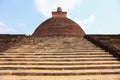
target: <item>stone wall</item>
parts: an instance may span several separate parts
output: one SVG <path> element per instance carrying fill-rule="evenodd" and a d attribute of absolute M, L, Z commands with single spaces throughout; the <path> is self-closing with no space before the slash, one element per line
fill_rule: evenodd
<path fill-rule="evenodd" d="M 119 54 L 120 54 L 120 35 L 86 35 L 85 37 L 89 40 L 96 44 L 96 45 L 100 46 L 105 49 L 109 51 L 113 51 Z"/>
<path fill-rule="evenodd" d="M 11 34 L 13 35 L 9 34 L 0 34 L 0 52 L 4 51 L 5 50 L 6 50 L 12 46 L 16 43 L 18 42 L 25 37 L 28 37 L 25 35 L 19 35 L 15 34 L 17 35 Z"/>

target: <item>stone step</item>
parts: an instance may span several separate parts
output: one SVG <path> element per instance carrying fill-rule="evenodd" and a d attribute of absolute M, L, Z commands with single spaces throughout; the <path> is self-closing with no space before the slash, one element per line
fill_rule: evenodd
<path fill-rule="evenodd" d="M 99 56 L 99 55 L 103 56 L 112 55 L 108 53 L 103 54 L 105 53 L 96 53 L 98 54 L 94 53 L 2 53 L 4 54 L 0 54 L 0 56 L 45 56 L 43 55 L 52 56 L 56 56 L 54 55 L 59 56 L 61 55 L 62 56 Z"/>
<path fill-rule="evenodd" d="M 67 49 L 72 49 L 79 50 L 77 49 L 82 50 L 101 50 L 101 48 L 95 47 L 88 47 L 90 48 L 86 47 L 82 47 L 76 46 L 78 47 L 74 46 L 75 47 L 71 47 Z M 32 46 L 29 46 L 29 48 L 39 50 L 40 49 L 65 49 L 67 47 L 55 47 L 57 46 L 53 47 L 34 47 L 32 48 Z M 15 50 L 20 48 L 21 47 L 16 48 L 13 47 L 9 49 Z M 27 48 L 26 47 L 26 49 L 27 49 Z"/>
<path fill-rule="evenodd" d="M 36 45 L 29 45 L 29 46 L 28 45 L 19 45 L 19 46 L 13 46 L 13 47 L 11 47 L 11 49 L 17 49 L 21 47 L 26 49 L 26 48 L 29 48 L 29 47 L 34 49 L 40 49 L 46 47 L 46 48 L 51 48 L 51 49 L 58 48 L 58 49 L 64 49 L 64 48 L 82 48 L 82 49 L 85 48 L 85 49 L 88 49 L 88 48 L 94 49 L 95 47 L 96 49 L 100 49 L 100 48 L 94 45 L 86 45 L 86 46 L 83 46 L 81 47 L 81 45 L 79 45 L 78 44 L 76 45 L 76 44 L 73 44 L 68 46 L 68 45 L 64 45 L 64 44 L 63 45 L 61 44 L 60 46 L 57 44 L 57 45 L 47 45 L 47 44 L 46 45 L 38 45 L 36 44 Z M 31 46 L 31 47 L 30 47 Z"/>
<path fill-rule="evenodd" d="M 43 46 L 45 47 L 40 46 L 38 47 L 32 48 L 31 46 L 31 49 L 77 49 L 75 50 L 79 49 L 83 49 L 90 50 L 90 49 L 97 50 L 102 50 L 100 48 L 96 47 L 87 46 L 83 47 L 75 46 L 70 46 L 62 48 L 60 47 L 54 46 L 56 47 L 51 47 Z M 26 47 L 25 49 L 27 49 Z M 17 49 L 18 49 L 18 48 L 17 47 Z"/>
<path fill-rule="evenodd" d="M 101 69 L 93 70 L 95 69 L 91 70 L 87 69 L 89 70 L 83 70 L 85 69 L 81 70 L 31 70 L 32 71 L 28 70 L 2 70 L 1 69 L 0 74 L 7 73 L 11 74 L 14 73 L 24 73 L 22 74 L 27 73 L 31 73 L 35 74 L 38 73 L 43 74 L 41 73 L 45 74 L 43 73 L 55 74 L 59 74 L 63 73 L 63 71 L 64 71 L 64 74 L 67 73 L 68 74 L 73 73 L 71 74 L 75 73 L 74 74 L 80 73 L 85 75 L 87 73 L 100 73 L 98 74 L 107 73 L 113 73 L 111 72 L 120 74 L 120 69 Z"/>
<path fill-rule="evenodd" d="M 77 41 L 69 41 L 69 37 L 67 41 L 58 39 L 57 40 L 56 42 L 53 38 L 53 40 L 54 42 L 59 44 L 60 43 L 65 43 L 63 44 L 67 43 L 65 44 L 74 43 L 92 43 L 85 39 L 80 39 Z M 42 41 L 37 41 L 36 39 L 36 42 L 34 38 L 33 40 L 30 41 L 30 40 L 27 42 L 26 43 L 34 44 L 38 43 L 41 44 L 45 44 L 47 42 L 49 43 L 47 44 L 53 44 L 55 43 L 50 43 L 48 42 L 53 42 L 51 41 L 46 41 L 40 42 Z"/>
<path fill-rule="evenodd" d="M 54 59 L 48 58 L 49 59 L 45 58 L 23 58 L 25 59 L 21 58 L 12 58 L 8 59 L 10 58 L 6 59 L 7 58 L 3 59 L 4 58 L 0 59 L 0 61 L 9 61 L 7 62 L 12 61 L 42 61 L 40 62 L 44 61 L 48 61 L 53 62 L 51 61 L 55 62 L 59 62 L 63 61 L 64 62 L 68 62 L 69 61 L 74 62 L 79 61 L 77 62 L 82 61 L 95 61 L 93 60 L 98 61 L 114 61 L 118 59 L 115 58 L 81 58 L 83 59 L 79 58 L 78 59 L 74 58 L 76 59 L 72 58 L 66 59 L 62 58 L 64 59 L 58 58 L 52 58 Z"/>
<path fill-rule="evenodd" d="M 28 56 L 22 55 L 1 55 L 0 58 L 92 58 L 97 57 L 95 58 L 100 57 L 108 58 L 106 57 L 110 58 L 108 57 L 114 57 L 111 55 L 26 55 Z"/>
<path fill-rule="evenodd" d="M 81 44 L 85 44 L 83 43 L 87 44 L 91 44 L 92 46 L 91 42 L 83 40 L 80 39 L 78 42 L 76 41 L 77 42 L 73 41 L 65 41 L 63 40 L 59 41 L 61 40 L 55 41 L 54 40 L 54 43 L 53 43 L 49 43 L 52 41 L 47 41 L 41 42 L 37 41 L 39 42 L 35 41 L 37 42 L 33 43 L 35 40 L 31 42 L 31 41 L 26 43 L 29 43 L 25 45 L 31 45 L 31 44 L 35 45 L 35 44 L 41 45 L 42 44 L 46 44 L 46 43 L 50 45 L 56 45 L 54 44 L 55 43 L 57 44 L 77 44 L 75 43 Z M 38 44 L 38 43 L 39 43 L 40 44 Z M 19 44 L 18 43 L 18 45 L 19 45 Z"/>
<path fill-rule="evenodd" d="M 28 44 L 22 44 L 25 45 L 34 45 L 38 44 L 39 45 L 43 45 L 48 44 L 49 45 L 53 45 L 59 44 L 57 45 L 62 44 L 66 44 L 64 45 L 70 44 L 74 44 L 78 45 L 82 44 L 91 45 L 95 45 L 90 42 L 86 41 L 81 41 L 81 40 L 77 42 L 73 42 L 61 41 L 56 41 L 58 42 L 54 41 L 54 43 L 50 43 L 50 41 L 48 42 L 49 41 L 44 42 L 40 42 L 34 43 L 28 42 Z M 56 43 L 57 44 L 55 44 L 55 43 Z M 19 44 L 18 43 L 18 45 L 19 45 Z"/>
<path fill-rule="evenodd" d="M 55 50 L 46 49 L 34 50 L 35 49 L 31 50 L 33 49 L 29 49 L 27 50 L 10 50 L 5 52 L 10 53 L 20 53 L 24 52 L 25 53 L 26 52 L 27 53 L 40 52 L 57 52 L 55 53 L 62 52 L 66 53 L 64 52 L 68 53 L 67 52 L 71 53 L 76 52 L 95 52 L 93 53 L 98 52 L 106 52 L 103 50 L 77 50 L 69 49 L 71 50 L 67 49 L 65 50 L 53 49 Z"/>
<path fill-rule="evenodd" d="M 63 64 L 68 64 L 66 63 L 70 64 L 74 64 L 73 63 L 78 64 L 82 64 L 85 63 L 85 64 L 89 63 L 87 64 L 92 63 L 90 64 L 95 63 L 107 63 L 105 64 L 110 63 L 120 63 L 120 61 L 116 60 L 114 61 L 83 61 L 77 62 L 79 61 L 73 62 L 58 62 L 60 63 L 56 62 L 46 62 L 48 61 L 41 62 L 37 61 L 39 62 L 31 61 L 25 61 L 27 62 L 23 61 L 12 61 L 10 62 L 0 61 L 0 65 L 2 63 L 27 63 L 25 64 L 30 63 L 44 63 L 42 64 L 46 63 L 51 64 L 49 63 L 53 64 L 51 63 L 55 64 L 53 63 L 58 64 L 56 63 L 60 64 L 58 63 Z"/>
<path fill-rule="evenodd" d="M 111 64 L 109 63 L 114 64 L 112 63 L 119 64 L 120 62 L 120 61 L 114 60 L 116 61 L 85 61 L 77 62 L 79 61 L 74 62 L 76 61 L 72 62 L 73 61 L 69 62 L 65 61 L 67 62 L 56 62 L 44 61 L 45 62 L 37 61 L 38 62 L 32 61 L 8 61 L 10 62 L 4 61 L 0 61 L 1 66 L 3 64 L 7 64 L 5 65 L 9 64 L 13 64 L 11 63 L 16 64 L 23 64 L 21 63 L 26 64 L 38 64 L 36 63 L 41 64 L 47 64 L 45 65 L 49 64 L 53 65 L 51 64 L 57 64 L 55 65 L 59 64 L 63 65 L 61 64 L 67 64 L 65 65 L 69 64 L 73 65 L 71 64 L 75 65 L 74 64 L 76 65 L 79 64 L 77 65 L 82 64 L 80 65 L 85 64 Z"/>
<path fill-rule="evenodd" d="M 33 54 L 42 54 L 49 53 L 53 53 L 60 54 L 58 53 L 65 54 L 69 54 L 67 53 L 72 54 L 81 53 L 79 54 L 83 53 L 87 54 L 85 53 L 89 54 L 90 53 L 99 54 L 103 53 L 104 54 L 109 54 L 109 52 L 102 52 L 104 51 L 100 52 L 102 51 L 98 52 L 90 51 L 86 52 L 78 51 L 77 52 L 73 51 L 49 51 L 39 50 L 41 51 L 38 51 L 34 52 L 36 51 L 30 52 L 29 51 L 27 52 L 28 51 L 24 52 L 26 51 L 18 52 L 13 51 L 15 52 L 8 52 L 0 53 L 1 55 L 4 54 L 18 54 L 18 53 L 22 54 L 23 53 L 28 54 L 32 53 Z"/>
<path fill-rule="evenodd" d="M 33 58 L 32 57 L 26 58 L 28 57 L 19 58 L 15 57 L 11 58 L 0 58 L 0 61 L 9 60 L 9 59 L 14 60 L 21 60 L 19 59 L 26 60 L 31 60 L 29 59 L 34 60 L 61 60 L 59 59 L 66 60 L 76 60 L 74 59 L 79 60 L 84 60 L 89 59 L 90 60 L 99 59 L 97 60 L 104 59 L 102 60 L 111 59 L 118 59 L 115 57 L 63 57 L 65 56 L 61 57 L 41 57 L 43 56 L 36 58 L 37 57 Z"/>
<path fill-rule="evenodd" d="M 53 44 L 53 42 L 46 42 L 48 41 L 42 42 L 38 42 L 34 43 L 32 42 L 33 43 L 30 42 L 20 44 L 22 43 L 18 44 L 20 43 L 16 44 L 15 45 L 15 46 L 24 45 L 26 46 L 35 45 L 37 44 L 39 46 L 40 45 L 45 46 L 43 45 L 48 45 L 52 46 L 55 45 L 56 46 L 62 44 L 67 45 L 68 44 L 72 44 L 76 45 L 87 44 L 84 46 L 88 45 L 95 46 L 95 45 L 88 41 L 83 41 L 79 40 L 78 42 L 73 42 L 59 41 L 56 42 L 55 40 Z"/>
<path fill-rule="evenodd" d="M 93 47 L 100 48 L 91 43 L 88 44 L 87 42 L 83 43 L 76 43 L 78 42 L 74 43 L 66 44 L 62 43 L 58 43 L 54 42 L 53 44 L 49 44 L 52 42 L 44 42 L 46 43 L 42 43 L 30 44 L 29 43 L 25 44 L 15 45 L 11 48 L 15 48 L 15 49 L 20 47 L 27 48 L 30 46 L 32 47 L 30 48 L 37 48 L 41 47 L 39 48 L 44 47 L 55 47 L 56 49 L 56 47 L 60 48 L 73 47 L 81 47 L 79 48 L 86 47 Z M 80 46 L 83 45 L 85 46 Z"/>
<path fill-rule="evenodd" d="M 47 51 L 43 50 L 39 50 L 41 51 L 32 51 L 34 52 L 30 51 L 32 52 L 28 51 L 22 52 L 20 53 L 96 53 L 94 54 L 99 53 L 107 53 L 109 52 L 99 51 L 62 51 L 56 50 L 54 51 L 50 50 L 52 51 L 47 50 L 49 51 L 45 50 Z M 16 53 L 18 52 L 14 52 L 12 53 Z"/>
<path fill-rule="evenodd" d="M 55 79 L 60 80 L 120 80 L 119 74 L 114 74 L 116 75 L 112 74 L 107 74 L 109 75 L 105 74 L 103 75 L 100 74 L 96 75 L 83 75 L 79 76 L 81 75 L 75 76 L 70 75 L 72 76 L 63 76 L 65 75 L 61 76 L 63 75 L 59 76 L 55 76 L 57 75 L 51 76 L 23 76 L 25 75 L 21 76 L 23 75 L 19 76 L 11 75 L 7 75 L 7 77 L 3 75 L 1 76 L 1 80 L 57 80 Z"/>
<path fill-rule="evenodd" d="M 12 50 L 14 51 L 10 50 L 12 51 L 6 51 L 6 53 L 37 53 L 41 52 L 48 53 L 53 53 L 51 52 L 56 53 L 74 53 L 83 52 L 87 52 L 85 53 L 90 52 L 96 53 L 105 52 L 103 51 L 93 51 L 95 50 L 87 51 L 83 50 L 85 51 L 80 50 L 82 51 L 75 50 L 77 51 L 71 50 L 24 50 L 16 51 Z"/>
<path fill-rule="evenodd" d="M 70 71 L 74 70 L 72 71 L 85 70 L 92 70 L 90 71 L 98 69 L 97 70 L 109 69 L 113 70 L 111 69 L 120 69 L 120 65 L 119 64 L 115 65 L 114 64 L 112 65 L 87 65 L 73 66 L 68 66 L 70 65 L 64 66 L 66 65 L 62 66 L 53 65 L 55 66 L 52 65 L 48 66 L 42 65 L 44 66 L 40 65 L 41 66 L 37 65 L 13 65 L 15 66 L 11 65 L 6 66 L 8 65 L 1 65 L 0 67 L 0 71 L 3 70 L 32 70 L 30 71 L 35 70 L 54 70 L 59 71 L 63 70 L 61 71 L 72 70 Z"/>
<path fill-rule="evenodd" d="M 87 62 L 81 63 L 49 63 L 45 62 L 47 63 L 43 62 L 45 63 L 40 62 L 42 63 L 38 62 L 37 63 L 35 62 L 26 63 L 22 62 L 21 63 L 19 62 L 13 62 L 15 63 L 11 62 L 3 62 L 1 63 L 0 61 L 0 65 L 47 65 L 45 66 L 54 65 L 71 65 L 69 66 L 74 65 L 101 65 L 106 64 L 106 65 L 110 64 L 114 65 L 113 64 L 117 65 L 115 64 L 120 64 L 120 62 L 108 62 L 110 63 L 106 62 L 108 63 L 104 62 L 98 62 L 94 63 L 96 62 L 86 63 Z"/>
<path fill-rule="evenodd" d="M 75 76 L 88 75 L 114 75 L 112 74 L 116 75 L 120 75 L 120 72 L 119 71 L 115 72 L 114 71 L 112 72 L 93 72 L 79 73 L 74 73 L 76 72 L 70 73 L 64 73 L 66 72 L 60 73 L 48 73 L 50 72 L 46 73 L 39 73 L 25 72 L 21 72 L 21 73 L 19 72 L 17 73 L 18 72 L 10 73 L 5 72 L 7 73 L 3 72 L 5 73 L 0 73 L 0 76 L 45 76 L 43 77 L 50 76 Z"/>
<path fill-rule="evenodd" d="M 66 53 L 69 52 L 69 53 L 72 52 L 70 53 L 81 52 L 87 52 L 85 53 L 90 52 L 97 53 L 104 52 L 106 51 L 100 50 L 51 50 L 45 49 L 47 50 L 37 50 L 32 52 L 49 52 L 47 53 L 52 52 L 57 52 L 55 53 L 60 52 Z M 23 51 L 26 52 L 28 51 Z M 28 52 L 30 52 L 29 50 Z"/>
<path fill-rule="evenodd" d="M 43 50 L 40 50 L 33 53 L 57 53 L 55 54 L 60 53 L 108 53 L 110 52 L 100 51 L 62 51 L 56 50 L 54 51 L 50 50 L 52 51 L 47 50 L 49 51 L 45 50 L 47 51 Z M 25 51 L 27 52 L 23 52 L 26 53 L 31 53 L 29 52 Z M 21 53 L 22 53 L 22 52 L 21 51 Z"/>
<path fill-rule="evenodd" d="M 101 57 L 108 58 L 109 57 L 113 57 L 113 55 L 68 55 L 70 54 L 66 55 L 49 55 L 51 54 L 46 55 L 42 54 L 44 55 L 34 55 L 34 57 L 31 53 L 31 55 L 24 56 L 26 55 L 14 55 L 10 54 L 12 55 L 1 55 L 0 58 L 50 58 L 48 57 L 53 58 L 88 58 Z"/>

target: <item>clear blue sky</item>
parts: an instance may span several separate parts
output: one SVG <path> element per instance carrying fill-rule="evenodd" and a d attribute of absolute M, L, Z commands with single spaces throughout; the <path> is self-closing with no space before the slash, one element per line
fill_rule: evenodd
<path fill-rule="evenodd" d="M 51 11 L 56 11 L 56 8 L 59 6 L 63 8 L 63 11 L 67 11 L 68 13 L 68 17 L 77 22 L 84 30 L 87 34 L 120 34 L 120 0 L 72 0 L 74 1 L 68 0 L 0 0 L 0 34 L 32 34 L 33 32 L 37 27 L 39 25 L 45 20 L 51 17 Z"/>

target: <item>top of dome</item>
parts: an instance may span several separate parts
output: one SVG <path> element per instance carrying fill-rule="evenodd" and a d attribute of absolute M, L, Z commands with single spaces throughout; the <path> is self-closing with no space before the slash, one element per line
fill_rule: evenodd
<path fill-rule="evenodd" d="M 66 17 L 67 13 L 68 12 L 62 12 L 62 8 L 60 7 L 58 7 L 57 10 L 57 12 L 52 12 L 52 17 L 48 19 L 38 26 L 36 30 L 34 32 L 32 36 L 58 36 L 62 35 L 60 36 L 64 35 L 62 36 L 66 35 L 64 36 L 70 35 L 70 36 L 74 35 L 78 35 L 83 36 L 85 35 L 85 33 L 79 25 L 70 19 Z"/>
<path fill-rule="evenodd" d="M 57 10 L 57 12 L 62 12 L 62 8 L 60 7 L 58 7 Z"/>

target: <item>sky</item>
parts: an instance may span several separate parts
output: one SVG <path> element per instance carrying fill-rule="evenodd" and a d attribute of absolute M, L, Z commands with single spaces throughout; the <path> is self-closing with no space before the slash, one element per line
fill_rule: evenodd
<path fill-rule="evenodd" d="M 120 0 L 0 0 L 0 34 L 22 34 L 31 35 L 38 26 L 44 21 L 51 17 L 51 13 L 52 11 L 56 11 L 57 7 L 62 7 L 62 10 L 67 12 L 67 17 L 71 19 L 80 25 L 86 33 L 87 34 L 120 34 Z"/>

